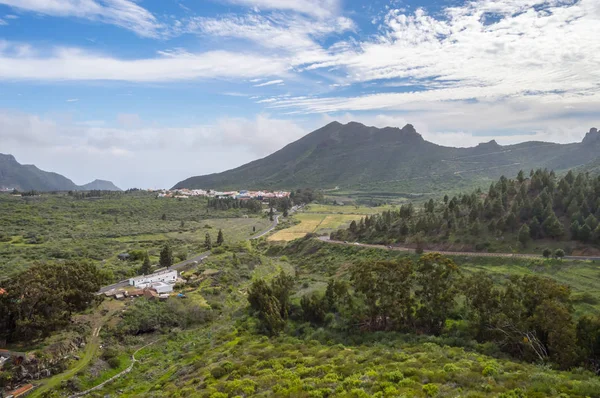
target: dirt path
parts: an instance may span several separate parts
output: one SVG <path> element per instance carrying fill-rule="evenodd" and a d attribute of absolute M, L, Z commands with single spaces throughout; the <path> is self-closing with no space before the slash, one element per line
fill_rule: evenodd
<path fill-rule="evenodd" d="M 130 372 L 133 368 L 135 364 L 138 360 L 135 357 L 136 354 L 143 349 L 155 343 L 161 339 L 156 340 L 136 350 L 132 355 L 132 361 L 130 365 L 124 370 L 116 375 L 101 383 L 85 391 L 77 393 L 73 395 L 69 396 L 69 398 L 75 398 L 83 396 L 88 394 L 91 392 L 98 390 L 102 388 L 106 385 Z"/>
<path fill-rule="evenodd" d="M 85 348 L 83 356 L 69 370 L 42 381 L 37 387 L 29 396 L 30 398 L 41 397 L 42 394 L 58 386 L 64 381 L 69 379 L 87 366 L 95 356 L 99 348 L 100 342 L 99 334 L 102 327 L 112 316 L 120 308 L 115 308 L 99 319 L 93 324 L 92 333 L 90 339 Z"/>
<path fill-rule="evenodd" d="M 424 250 L 424 253 L 438 253 L 443 255 L 452 256 L 490 257 L 517 258 L 543 258 L 543 255 L 529 254 L 505 253 L 466 252 L 439 251 L 437 250 Z M 388 250 L 392 250 L 410 252 L 414 252 L 416 249 L 411 248 L 370 244 L 357 243 L 348 243 L 341 241 L 332 240 L 327 236 L 323 236 L 318 238 L 324 242 L 332 244 L 349 245 L 354 245 L 362 247 L 368 247 Z M 564 259 L 572 260 L 591 261 L 600 260 L 600 257 L 594 256 L 565 256 Z"/>

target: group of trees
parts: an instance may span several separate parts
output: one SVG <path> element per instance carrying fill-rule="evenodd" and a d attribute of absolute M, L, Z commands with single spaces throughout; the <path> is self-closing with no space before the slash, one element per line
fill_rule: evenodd
<path fill-rule="evenodd" d="M 322 202 L 324 197 L 322 192 L 318 190 L 310 188 L 305 188 L 301 189 L 298 189 L 290 193 L 290 199 L 292 200 L 293 204 L 297 205 L 306 204 L 314 202 Z"/>
<path fill-rule="evenodd" d="M 290 295 L 295 281 L 282 273 L 269 284 L 262 280 L 255 281 L 250 289 L 248 299 L 252 308 L 256 312 L 265 332 L 275 334 L 283 330 L 288 319 L 310 322 L 316 325 L 343 329 L 348 332 L 371 331 L 396 332 L 441 335 L 454 328 L 465 338 L 494 343 L 502 350 L 518 358 L 530 361 L 551 361 L 564 368 L 584 366 L 600 372 L 600 318 L 583 317 L 578 320 L 574 319 L 569 288 L 551 279 L 535 276 L 512 276 L 498 284 L 483 272 L 464 277 L 452 260 L 436 253 L 421 256 L 417 262 L 407 258 L 390 261 L 361 262 L 350 266 L 350 281 L 330 280 L 325 293 L 311 293 L 302 297 L 299 304 L 290 304 Z"/>
<path fill-rule="evenodd" d="M 204 247 L 207 250 L 211 250 L 213 246 L 211 237 L 209 233 L 207 232 L 205 236 L 205 240 Z M 216 246 L 220 246 L 224 244 L 224 236 L 222 230 L 223 229 L 219 229 L 216 242 Z"/>
<path fill-rule="evenodd" d="M 262 201 L 254 199 L 243 200 L 231 198 L 208 198 L 208 207 L 218 210 L 241 209 L 247 209 L 251 213 L 259 214 L 262 210 Z"/>
<path fill-rule="evenodd" d="M 393 242 L 403 242 L 408 238 L 422 237 L 448 238 L 450 234 L 479 236 L 511 234 L 524 245 L 534 239 L 572 239 L 585 243 L 600 244 L 600 176 L 594 177 L 581 173 L 576 175 L 571 171 L 561 178 L 557 178 L 553 171 L 540 170 L 531 171 L 528 179 L 521 170 L 515 180 L 502 177 L 484 193 L 480 189 L 470 194 L 461 194 L 451 198 L 447 195 L 440 201 L 431 200 L 425 203 L 422 210 L 417 210 L 410 204 L 376 215 L 364 217 L 359 223 L 353 222 L 347 230 L 341 230 L 332 234 L 332 238 L 344 240 L 359 240 L 382 243 Z"/>
<path fill-rule="evenodd" d="M 55 331 L 68 325 L 72 313 L 82 311 L 92 305 L 95 300 L 95 294 L 100 288 L 104 278 L 100 271 L 94 265 L 87 262 L 66 261 L 54 263 L 38 263 L 6 282 L 3 286 L 6 293 L 0 295 L 0 338 L 10 342 L 19 341 L 29 341 L 46 336 Z"/>
<path fill-rule="evenodd" d="M 103 197 L 119 197 L 126 193 L 119 191 L 97 190 L 92 190 L 88 191 L 68 191 L 68 195 L 76 199 L 96 198 Z"/>

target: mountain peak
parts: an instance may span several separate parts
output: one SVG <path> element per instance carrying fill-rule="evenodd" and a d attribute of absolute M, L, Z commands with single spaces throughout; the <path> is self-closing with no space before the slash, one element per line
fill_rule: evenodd
<path fill-rule="evenodd" d="M 590 130 L 585 136 L 582 141 L 582 143 L 586 144 L 590 144 L 598 142 L 600 142 L 600 133 L 599 133 L 597 128 L 591 128 Z"/>

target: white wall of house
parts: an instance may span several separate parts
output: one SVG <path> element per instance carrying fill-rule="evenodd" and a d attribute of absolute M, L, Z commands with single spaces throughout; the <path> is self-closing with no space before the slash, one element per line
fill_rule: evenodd
<path fill-rule="evenodd" d="M 161 294 L 173 292 L 173 285 L 171 284 L 166 283 L 162 282 L 158 282 L 150 285 L 151 288 L 155 290 L 159 294 Z"/>
<path fill-rule="evenodd" d="M 175 270 L 170 270 L 168 271 L 162 271 L 157 273 L 139 277 L 129 279 L 129 284 L 135 287 L 144 288 L 153 283 L 160 282 L 170 283 L 174 284 L 176 281 L 179 273 Z"/>

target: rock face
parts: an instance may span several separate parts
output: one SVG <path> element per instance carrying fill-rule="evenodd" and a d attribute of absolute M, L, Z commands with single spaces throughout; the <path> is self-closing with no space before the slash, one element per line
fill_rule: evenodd
<path fill-rule="evenodd" d="M 589 132 L 587 133 L 582 142 L 584 145 L 593 144 L 600 142 L 600 133 L 599 133 L 597 128 L 591 128 Z"/>
<path fill-rule="evenodd" d="M 41 354 L 33 353 L 28 353 L 24 361 L 14 368 L 11 382 L 16 386 L 32 380 L 38 380 L 64 371 L 66 363 L 69 359 L 72 353 L 78 351 L 80 346 L 84 341 L 83 337 L 77 336 L 70 340 L 53 344 L 45 348 Z"/>

